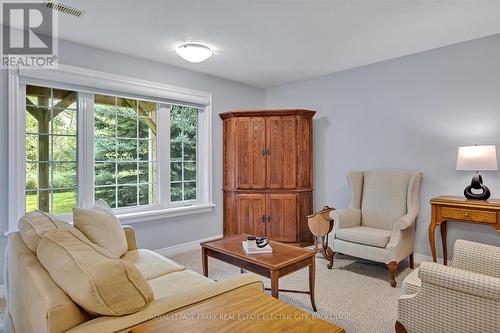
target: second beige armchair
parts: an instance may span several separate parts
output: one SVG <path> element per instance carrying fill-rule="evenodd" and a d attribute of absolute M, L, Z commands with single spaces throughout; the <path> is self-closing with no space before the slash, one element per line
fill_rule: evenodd
<path fill-rule="evenodd" d="M 330 215 L 334 220 L 334 225 L 330 239 L 330 246 L 332 250 L 329 268 L 333 268 L 333 257 L 337 252 L 369 260 L 385 263 L 389 268 L 392 287 L 396 287 L 395 275 L 398 263 L 409 256 L 410 262 L 410 267 L 413 268 L 413 260 L 415 225 L 419 209 L 419 190 L 422 177 L 421 172 L 410 170 L 394 170 L 381 169 L 366 171 L 352 171 L 347 176 L 351 189 L 351 202 L 349 208 L 333 210 Z"/>

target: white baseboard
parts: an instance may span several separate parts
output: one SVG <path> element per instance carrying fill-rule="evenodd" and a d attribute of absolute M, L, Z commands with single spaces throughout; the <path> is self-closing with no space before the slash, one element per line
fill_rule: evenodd
<path fill-rule="evenodd" d="M 155 250 L 155 252 L 156 252 L 167 257 L 176 255 L 196 250 L 200 248 L 200 243 L 203 242 L 215 239 L 220 238 L 223 236 L 221 235 L 216 235 L 218 236 L 214 236 L 186 243 L 176 245 L 168 247 Z"/>
<path fill-rule="evenodd" d="M 172 256 L 192 251 L 199 249 L 199 244 L 202 242 L 220 238 L 223 236 L 221 234 L 216 236 L 210 237 L 194 241 L 176 245 L 155 250 L 155 251 L 162 255 L 167 256 Z M 432 258 L 431 256 L 415 253 L 414 255 L 415 263 L 419 264 L 422 262 L 432 262 Z M 443 263 L 443 259 L 438 257 L 438 263 Z M 0 296 L 3 290 L 2 291 L 2 286 L 0 286 Z"/>

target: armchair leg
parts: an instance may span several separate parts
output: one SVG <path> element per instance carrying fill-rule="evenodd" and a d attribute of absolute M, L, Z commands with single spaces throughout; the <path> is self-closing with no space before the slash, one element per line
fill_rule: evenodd
<path fill-rule="evenodd" d="M 391 282 L 390 280 L 391 287 L 395 288 L 397 285 L 397 283 L 395 279 L 398 263 L 396 261 L 392 261 L 387 264 L 387 265 L 390 272 Z"/>
<path fill-rule="evenodd" d="M 414 253 L 411 253 L 409 256 L 409 261 L 411 270 L 412 269 L 414 269 Z"/>
<path fill-rule="evenodd" d="M 403 324 L 402 324 L 398 321 L 396 321 L 395 328 L 395 332 L 398 333 L 407 333 L 407 331 Z"/>
<path fill-rule="evenodd" d="M 328 269 L 332 269 L 333 265 L 334 258 L 335 252 L 329 247 L 327 247 L 326 252 L 327 255 L 329 259 L 329 264 L 327 266 Z"/>

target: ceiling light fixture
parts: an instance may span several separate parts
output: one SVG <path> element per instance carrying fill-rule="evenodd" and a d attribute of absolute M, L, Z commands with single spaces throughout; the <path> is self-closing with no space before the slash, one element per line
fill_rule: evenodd
<path fill-rule="evenodd" d="M 184 43 L 177 46 L 176 50 L 175 50 L 178 55 L 188 62 L 197 63 L 204 61 L 210 57 L 214 55 L 214 51 L 209 47 L 201 43 L 195 42 L 187 42 L 189 43 Z"/>

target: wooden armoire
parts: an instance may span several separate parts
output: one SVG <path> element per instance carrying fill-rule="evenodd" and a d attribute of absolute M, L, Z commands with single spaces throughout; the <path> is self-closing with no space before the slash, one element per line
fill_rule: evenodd
<path fill-rule="evenodd" d="M 312 236 L 308 229 L 306 216 L 312 213 L 312 171 L 313 163 L 312 136 L 314 111 L 298 109 L 281 109 L 279 110 L 258 110 L 226 112 L 219 114 L 223 121 L 223 181 L 224 203 L 224 236 L 243 233 L 259 236 L 266 236 L 273 240 L 303 245 L 312 244 Z"/>

